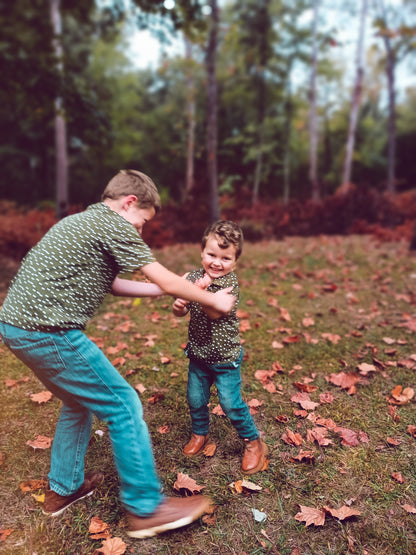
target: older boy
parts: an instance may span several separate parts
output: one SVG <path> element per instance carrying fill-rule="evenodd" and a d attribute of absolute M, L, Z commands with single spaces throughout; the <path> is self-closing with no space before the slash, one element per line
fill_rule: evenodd
<path fill-rule="evenodd" d="M 156 261 L 151 251 L 141 238 L 142 228 L 160 209 L 160 198 L 152 179 L 137 171 L 123 169 L 108 184 L 102 196 L 102 202 L 91 206 L 84 212 L 69 216 L 53 226 L 37 245 L 29 251 L 12 283 L 0 313 L 0 333 L 5 343 L 63 403 L 52 447 L 48 490 L 45 497 L 44 512 L 55 517 L 73 503 L 91 494 L 104 479 L 101 473 L 84 474 L 84 460 L 90 436 L 93 415 L 108 423 L 116 465 L 120 479 L 120 498 L 128 513 L 129 536 L 141 538 L 188 524 L 206 512 L 210 502 L 207 497 L 171 498 L 163 496 L 155 468 L 148 430 L 143 418 L 142 406 L 136 392 L 120 375 L 100 350 L 82 331 L 108 292 L 129 297 L 156 296 L 165 293 L 202 303 L 222 313 L 230 312 L 235 301 L 229 290 L 214 294 L 204 291 L 171 272 Z M 154 283 L 142 283 L 119 278 L 118 274 L 139 268 Z"/>
<path fill-rule="evenodd" d="M 183 452 L 187 456 L 195 456 L 203 450 L 209 439 L 209 415 L 208 406 L 211 386 L 215 382 L 221 407 L 245 443 L 245 449 L 241 465 L 242 473 L 250 475 L 263 469 L 268 450 L 266 445 L 261 439 L 247 405 L 241 397 L 241 375 L 240 368 L 243 355 L 239 334 L 239 324 L 236 311 L 239 295 L 239 285 L 234 271 L 239 257 L 242 251 L 243 235 L 241 228 L 232 221 L 220 220 L 205 229 L 201 242 L 201 257 L 202 267 L 189 273 L 187 279 L 211 291 L 220 291 L 230 287 L 237 300 L 233 310 L 227 315 L 194 301 L 190 302 L 177 298 L 173 305 L 173 313 L 177 316 L 184 316 L 190 311 L 189 340 L 186 350 L 189 362 L 187 397 L 190 410 L 193 433 Z"/>

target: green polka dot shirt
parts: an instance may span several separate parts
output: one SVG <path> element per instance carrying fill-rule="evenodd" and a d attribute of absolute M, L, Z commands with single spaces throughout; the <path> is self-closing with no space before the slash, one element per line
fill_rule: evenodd
<path fill-rule="evenodd" d="M 202 309 L 201 304 L 194 302 L 190 302 L 190 320 L 188 334 L 187 356 L 201 360 L 211 364 L 233 361 L 237 360 L 241 353 L 241 344 L 239 334 L 239 322 L 236 312 L 239 299 L 239 285 L 235 272 L 230 273 L 214 280 L 206 290 L 214 292 L 227 287 L 233 287 L 232 293 L 237 299 L 233 309 L 230 313 L 217 319 L 209 319 Z M 190 282 L 194 282 L 205 274 L 203 268 L 190 272 L 187 278 Z"/>
<path fill-rule="evenodd" d="M 26 255 L 18 272 L 11 284 L 8 294 L 0 311 L 0 321 L 28 330 L 51 331 L 70 329 L 84 329 L 86 325 L 110 290 L 115 277 L 120 273 L 133 271 L 156 260 L 151 251 L 132 224 L 102 202 L 90 206 L 86 211 L 66 217 L 53 226 L 39 242 Z"/>

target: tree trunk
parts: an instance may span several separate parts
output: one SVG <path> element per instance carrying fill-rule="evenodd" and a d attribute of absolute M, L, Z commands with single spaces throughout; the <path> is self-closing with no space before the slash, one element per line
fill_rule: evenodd
<path fill-rule="evenodd" d="M 192 44 L 185 36 L 186 66 L 186 80 L 187 102 L 186 106 L 187 128 L 187 153 L 186 176 L 186 182 L 182 197 L 182 203 L 188 198 L 194 187 L 194 162 L 195 140 L 195 88 L 192 63 Z"/>
<path fill-rule="evenodd" d="M 217 35 L 218 29 L 218 13 L 217 0 L 210 0 L 209 4 L 211 8 L 210 24 L 206 58 L 208 110 L 207 119 L 207 156 L 209 191 L 209 198 L 210 220 L 213 222 L 219 218 L 218 183 L 217 156 L 217 91 L 216 68 Z"/>
<path fill-rule="evenodd" d="M 396 160 L 396 113 L 395 106 L 396 102 L 395 83 L 395 59 L 393 50 L 388 36 L 384 36 L 384 40 L 387 53 L 386 66 L 386 71 L 388 87 L 388 104 L 389 108 L 388 121 L 388 161 L 387 184 L 387 189 L 388 193 L 394 194 L 396 191 L 395 166 Z"/>
<path fill-rule="evenodd" d="M 56 170 L 56 214 L 58 219 L 65 217 L 68 213 L 68 167 L 67 148 L 66 125 L 63 100 L 59 93 L 55 100 L 55 148 Z M 50 0 L 50 11 L 51 21 L 55 36 L 54 41 L 55 54 L 58 61 L 58 70 L 62 80 L 63 75 L 62 48 L 62 36 L 60 6 L 60 0 Z"/>
<path fill-rule="evenodd" d="M 356 78 L 353 92 L 349 126 L 346 148 L 342 181 L 342 184 L 347 184 L 351 182 L 352 166 L 356 130 L 361 97 L 364 72 L 362 65 L 363 50 L 365 30 L 365 26 L 367 9 L 367 0 L 362 0 L 359 35 L 358 38 L 356 56 Z"/>
<path fill-rule="evenodd" d="M 318 201 L 320 198 L 320 193 L 317 170 L 317 151 L 318 137 L 317 118 L 316 95 L 317 56 L 317 35 L 318 13 L 318 4 L 319 0 L 313 0 L 313 23 L 312 38 L 313 42 L 312 49 L 312 61 L 309 100 L 310 101 L 309 124 L 309 144 L 310 148 L 309 153 L 309 177 L 311 188 L 311 197 L 313 201 Z"/>

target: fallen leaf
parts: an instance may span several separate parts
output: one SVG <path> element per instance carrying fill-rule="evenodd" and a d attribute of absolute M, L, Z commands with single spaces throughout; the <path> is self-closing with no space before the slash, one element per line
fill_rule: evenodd
<path fill-rule="evenodd" d="M 218 416 L 225 416 L 225 414 L 221 406 L 218 404 L 212 411 L 212 413 Z"/>
<path fill-rule="evenodd" d="M 334 509 L 324 505 L 323 509 L 332 516 L 340 520 L 344 520 L 347 518 L 354 516 L 360 516 L 361 512 L 357 510 L 347 506 L 342 506 L 342 507 L 338 509 Z"/>
<path fill-rule="evenodd" d="M 105 523 L 100 517 L 96 516 L 91 518 L 89 527 L 89 531 L 91 539 L 107 539 L 111 537 L 111 533 L 109 524 Z"/>
<path fill-rule="evenodd" d="M 401 385 L 397 385 L 392 391 L 391 396 L 389 403 L 400 405 L 408 404 L 414 396 L 414 389 L 410 387 L 407 387 L 403 389 Z"/>
<path fill-rule="evenodd" d="M 165 425 L 164 426 L 160 426 L 158 429 L 159 433 L 164 434 L 165 434 L 169 433 L 170 429 L 169 430 L 169 426 Z"/>
<path fill-rule="evenodd" d="M 282 435 L 282 439 L 285 443 L 290 445 L 299 446 L 303 443 L 303 439 L 299 433 L 295 433 L 288 428 L 286 428 L 286 432 Z"/>
<path fill-rule="evenodd" d="M 209 443 L 204 449 L 202 453 L 206 456 L 208 457 L 212 457 L 215 454 L 217 446 L 215 443 Z"/>
<path fill-rule="evenodd" d="M 405 480 L 404 479 L 401 473 L 397 472 L 393 472 L 391 475 L 392 478 L 400 483 L 404 483 Z"/>
<path fill-rule="evenodd" d="M 313 452 L 314 451 L 304 451 L 301 449 L 298 454 L 299 455 L 293 456 L 291 456 L 291 461 L 293 462 L 298 461 L 302 462 L 306 462 L 309 464 L 314 464 L 315 460 L 315 456 Z"/>
<path fill-rule="evenodd" d="M 403 504 L 405 505 L 401 505 L 402 508 L 409 513 L 411 513 L 416 514 L 416 507 L 412 506 L 408 504 Z"/>
<path fill-rule="evenodd" d="M 52 393 L 49 391 L 44 391 L 35 394 L 31 394 L 30 397 L 31 400 L 40 404 L 49 401 L 52 397 Z"/>
<path fill-rule="evenodd" d="M 5 541 L 8 536 L 15 530 L 13 529 L 0 529 L 0 541 Z"/>
<path fill-rule="evenodd" d="M 325 511 L 311 507 L 304 506 L 299 504 L 301 511 L 295 515 L 294 519 L 301 522 L 304 521 L 307 527 L 312 524 L 316 526 L 323 526 L 325 522 Z"/>
<path fill-rule="evenodd" d="M 315 410 L 315 408 L 319 406 L 319 403 L 313 402 L 310 398 L 308 394 L 306 393 L 300 392 L 302 393 L 298 393 L 291 397 L 291 401 L 294 402 L 299 403 L 302 408 L 306 410 Z"/>
<path fill-rule="evenodd" d="M 174 489 L 178 490 L 185 489 L 191 492 L 192 494 L 196 492 L 200 492 L 206 486 L 199 486 L 196 481 L 189 477 L 189 475 L 179 472 L 177 475 L 177 479 L 174 484 Z"/>
<path fill-rule="evenodd" d="M 30 480 L 20 483 L 20 488 L 22 492 L 37 491 L 35 490 L 43 489 L 47 487 L 47 481 L 45 480 Z"/>
<path fill-rule="evenodd" d="M 35 449 L 46 449 L 50 447 L 52 442 L 51 438 L 44 436 L 40 435 L 38 436 L 37 436 L 35 440 L 31 441 L 29 440 L 25 443 Z"/>
<path fill-rule="evenodd" d="M 125 542 L 119 537 L 116 537 L 104 540 L 101 546 L 98 551 L 104 555 L 122 555 L 126 552 L 127 546 Z"/>

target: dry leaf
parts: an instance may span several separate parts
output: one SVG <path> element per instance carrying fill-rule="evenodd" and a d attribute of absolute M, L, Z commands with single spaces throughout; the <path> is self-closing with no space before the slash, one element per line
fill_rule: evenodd
<path fill-rule="evenodd" d="M 397 472 L 393 472 L 391 475 L 391 477 L 395 480 L 400 483 L 404 483 L 405 480 L 404 479 L 401 473 Z"/>
<path fill-rule="evenodd" d="M 402 508 L 409 513 L 411 513 L 416 514 L 416 507 L 412 506 L 408 504 L 403 504 L 405 505 L 401 505 Z"/>
<path fill-rule="evenodd" d="M 121 538 L 115 537 L 108 539 L 104 540 L 101 546 L 98 551 L 104 555 L 122 555 L 126 552 L 127 546 Z"/>
<path fill-rule="evenodd" d="M 323 526 L 325 522 L 325 511 L 311 507 L 304 506 L 299 504 L 301 511 L 295 515 L 294 519 L 301 522 L 304 521 L 307 527 L 312 524 L 316 526 Z"/>
<path fill-rule="evenodd" d="M 0 541 L 5 541 L 8 536 L 15 530 L 11 529 L 0 529 Z"/>
<path fill-rule="evenodd" d="M 282 440 L 287 444 L 296 446 L 300 446 L 303 442 L 302 438 L 299 433 L 295 433 L 288 428 L 286 428 L 286 432 L 282 436 Z"/>
<path fill-rule="evenodd" d="M 52 397 L 52 393 L 49 391 L 44 391 L 35 394 L 31 394 L 30 397 L 31 400 L 40 404 L 49 401 Z"/>
<path fill-rule="evenodd" d="M 332 516 L 340 520 L 343 520 L 352 516 L 360 516 L 361 512 L 357 510 L 350 507 L 344 505 L 342 507 L 338 509 L 334 509 L 324 505 L 323 509 Z"/>
<path fill-rule="evenodd" d="M 89 527 L 89 531 L 91 539 L 106 539 L 111 537 L 110 526 L 106 523 L 101 520 L 101 518 L 96 516 L 91 519 Z"/>
<path fill-rule="evenodd" d="M 51 438 L 45 436 L 39 435 L 39 437 L 38 435 L 34 441 L 29 440 L 25 443 L 35 449 L 46 449 L 50 447 L 52 442 Z"/>
<path fill-rule="evenodd" d="M 168 425 L 163 425 L 165 426 L 160 426 L 158 429 L 159 433 L 164 434 L 169 433 L 170 430 Z"/>
<path fill-rule="evenodd" d="M 305 462 L 309 464 L 314 464 L 315 460 L 315 456 L 313 452 L 314 451 L 304 451 L 301 449 L 298 454 L 297 456 L 292 456 L 291 459 L 292 462 L 298 461 L 303 462 Z"/>
<path fill-rule="evenodd" d="M 35 490 L 43 489 L 47 487 L 47 481 L 43 480 L 30 480 L 20 483 L 20 488 L 22 492 L 37 491 Z"/>
<path fill-rule="evenodd" d="M 225 416 L 225 414 L 221 406 L 218 404 L 212 411 L 212 413 L 218 416 Z"/>
<path fill-rule="evenodd" d="M 319 403 L 314 402 L 312 401 L 307 393 L 301 392 L 302 393 L 298 393 L 291 397 L 291 401 L 294 402 L 299 403 L 302 408 L 306 410 L 315 410 L 315 408 L 319 406 Z"/>
<path fill-rule="evenodd" d="M 210 457 L 211 457 L 215 454 L 216 450 L 217 447 L 215 443 L 209 443 L 204 449 L 202 452 L 205 456 Z"/>
<path fill-rule="evenodd" d="M 206 486 L 201 486 L 197 485 L 196 481 L 189 477 L 189 475 L 179 472 L 177 475 L 177 479 L 174 484 L 174 489 L 178 490 L 185 489 L 191 492 L 192 494 L 196 492 L 200 492 Z"/>

